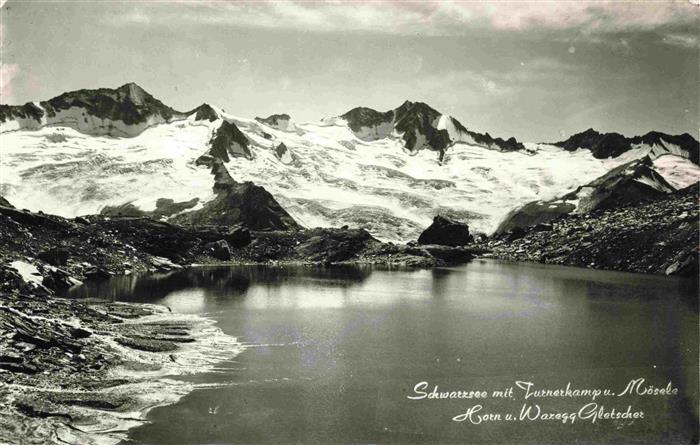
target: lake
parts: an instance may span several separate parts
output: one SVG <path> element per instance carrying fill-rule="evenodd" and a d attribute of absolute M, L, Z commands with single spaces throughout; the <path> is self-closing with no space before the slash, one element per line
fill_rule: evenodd
<path fill-rule="evenodd" d="M 464 266 L 411 271 L 348 267 L 200 267 L 165 274 L 119 277 L 98 285 L 81 288 L 74 294 L 123 301 L 165 304 L 175 312 L 205 314 L 246 346 L 243 353 L 209 373 L 185 377 L 199 387 L 176 404 L 151 410 L 148 424 L 129 432 L 134 443 L 168 444 L 291 443 L 307 444 L 396 443 L 685 443 L 697 441 L 698 371 L 698 328 L 697 283 L 683 279 L 552 266 L 479 260 Z M 626 395 L 628 382 L 643 378 L 638 388 Z M 446 398 L 427 397 L 436 385 Z M 608 390 L 607 395 L 590 396 L 595 389 Z M 658 394 L 670 387 L 676 394 Z"/>

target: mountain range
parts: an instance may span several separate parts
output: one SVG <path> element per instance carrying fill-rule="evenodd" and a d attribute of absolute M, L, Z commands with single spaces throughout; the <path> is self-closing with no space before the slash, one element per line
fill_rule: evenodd
<path fill-rule="evenodd" d="M 610 181 L 595 181 L 617 167 L 641 160 L 650 173 L 631 178 L 637 183 L 647 183 L 649 175 L 666 182 L 671 189 L 685 187 L 699 180 L 698 143 L 691 135 L 669 135 L 657 132 L 630 138 L 614 133 L 601 134 L 591 129 L 554 144 L 520 142 L 511 137 L 506 139 L 468 129 L 462 123 L 424 103 L 408 101 L 385 113 L 362 106 L 318 122 L 296 122 L 286 113 L 248 119 L 230 115 L 214 105 L 204 104 L 184 113 L 167 106 L 133 82 L 114 89 L 81 90 L 65 93 L 52 99 L 18 106 L 0 105 L 0 195 L 16 206 L 71 217 L 99 212 L 114 216 L 148 216 L 186 224 L 245 224 L 257 230 L 292 229 L 298 227 L 345 226 L 365 228 L 380 239 L 395 241 L 414 240 L 438 212 L 467 222 L 478 231 L 492 233 L 510 212 L 530 202 L 557 200 L 587 184 L 609 187 Z"/>

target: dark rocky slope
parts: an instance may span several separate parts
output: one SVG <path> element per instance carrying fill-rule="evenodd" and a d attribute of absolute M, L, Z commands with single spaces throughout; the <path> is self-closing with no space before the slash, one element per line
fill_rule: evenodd
<path fill-rule="evenodd" d="M 646 200 L 659 198 L 675 190 L 653 167 L 652 161 L 648 156 L 638 160 L 632 161 L 613 169 L 604 175 L 585 185 L 579 187 L 573 191 L 553 200 L 543 201 L 534 201 L 510 212 L 499 226 L 495 233 L 499 235 L 513 230 L 517 228 L 525 228 L 549 221 L 571 213 L 586 213 L 602 209 L 612 209 Z"/>
<path fill-rule="evenodd" d="M 618 133 L 600 133 L 592 128 L 574 135 L 565 140 L 552 144 L 563 148 L 568 151 L 574 151 L 580 148 L 589 149 L 596 158 L 617 157 L 630 150 L 636 145 L 656 146 L 657 150 L 652 153 L 656 156 L 666 152 L 670 152 L 689 159 L 696 164 L 700 164 L 700 143 L 692 136 L 686 133 L 679 135 L 669 135 L 664 133 L 653 131 L 641 136 L 627 137 Z M 678 152 L 669 145 L 678 146 Z"/>
<path fill-rule="evenodd" d="M 700 213 L 698 203 L 700 189 L 697 184 L 644 203 L 617 208 L 596 210 L 588 214 L 570 215 L 523 230 L 512 232 L 508 237 L 492 239 L 481 246 L 491 249 L 494 257 L 517 261 L 532 261 L 554 264 L 643 273 L 698 276 L 698 242 Z"/>
<path fill-rule="evenodd" d="M 216 195 L 214 199 L 205 203 L 201 209 L 178 214 L 171 218 L 172 222 L 188 225 L 196 225 L 209 224 L 226 226 L 237 225 L 242 225 L 252 230 L 288 230 L 301 228 L 267 190 L 250 182 L 239 183 L 231 177 L 221 159 L 206 155 L 199 158 L 197 162 L 201 165 L 210 166 L 214 179 L 213 189 Z"/>

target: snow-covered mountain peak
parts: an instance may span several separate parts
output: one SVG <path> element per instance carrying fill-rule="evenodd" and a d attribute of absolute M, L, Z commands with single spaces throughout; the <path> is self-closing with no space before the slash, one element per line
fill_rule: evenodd
<path fill-rule="evenodd" d="M 524 150 L 524 146 L 512 137 L 507 140 L 491 137 L 488 133 L 482 134 L 468 129 L 453 117 L 445 115 L 423 102 L 413 102 L 408 100 L 396 108 L 382 113 L 369 107 L 357 107 L 340 116 L 359 139 L 369 141 L 392 137 L 398 137 L 403 140 L 405 148 L 411 152 L 427 149 L 439 152 L 439 159 L 443 159 L 445 151 L 455 144 L 462 143 L 499 151 L 507 151 Z M 337 121 L 328 118 L 329 123 Z"/>
<path fill-rule="evenodd" d="M 85 89 L 64 93 L 51 99 L 37 103 L 29 103 L 22 106 L 0 105 L 0 133 L 19 130 L 34 130 L 48 126 L 62 126 L 72 128 L 82 133 L 92 135 L 105 135 L 121 137 L 133 137 L 152 126 L 186 118 L 185 114 L 177 111 L 156 99 L 135 83 L 128 83 L 115 89 L 104 88 L 96 89 Z"/>

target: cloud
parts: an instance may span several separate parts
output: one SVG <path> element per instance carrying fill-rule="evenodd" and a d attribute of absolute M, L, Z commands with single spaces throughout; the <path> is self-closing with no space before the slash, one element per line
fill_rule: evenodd
<path fill-rule="evenodd" d="M 674 46 L 678 46 L 686 48 L 695 49 L 700 49 L 700 39 L 698 35 L 684 34 L 667 34 L 662 39 L 663 43 Z"/>
<path fill-rule="evenodd" d="M 20 73 L 20 68 L 18 64 L 4 64 L 0 63 L 0 103 L 6 104 L 14 101 L 13 88 L 13 79 Z"/>
<path fill-rule="evenodd" d="M 699 8 L 686 2 L 604 1 L 509 1 L 475 2 L 450 1 L 440 2 L 401 2 L 377 0 L 361 2 L 355 1 L 304 2 L 290 1 L 224 2 L 215 1 L 189 2 L 144 2 L 127 4 L 128 10 L 105 17 L 105 21 L 112 25 L 147 24 L 176 25 L 199 24 L 227 25 L 323 32 L 345 31 L 411 35 L 459 35 L 470 29 L 493 29 L 509 31 L 536 29 L 554 30 L 575 29 L 591 32 L 609 32 L 638 29 L 649 30 L 668 25 L 697 21 Z"/>

